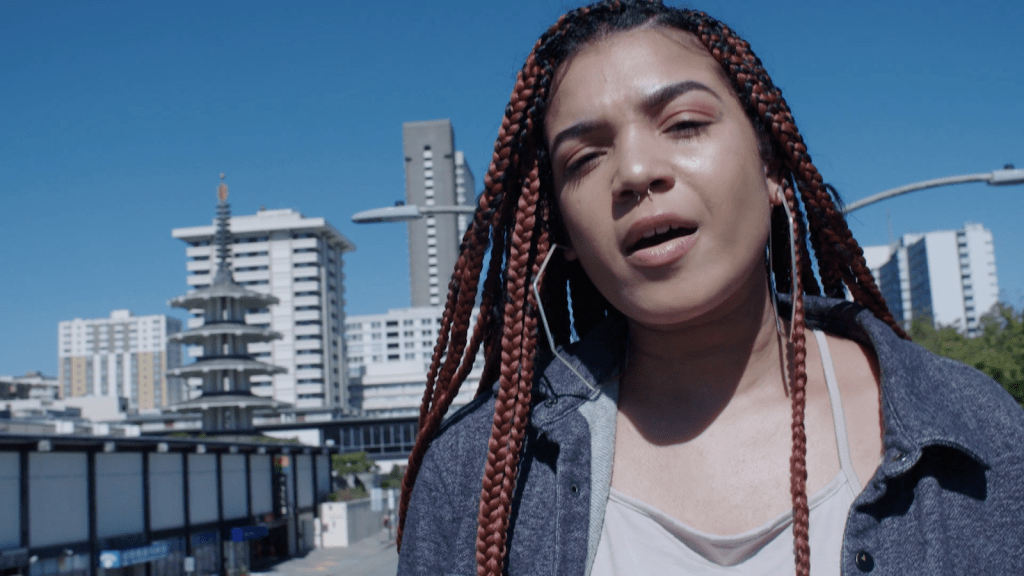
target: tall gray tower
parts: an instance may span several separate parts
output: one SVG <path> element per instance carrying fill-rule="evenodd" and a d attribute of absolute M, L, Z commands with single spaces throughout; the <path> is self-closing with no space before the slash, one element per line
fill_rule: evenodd
<path fill-rule="evenodd" d="M 450 206 L 473 202 L 475 198 L 474 179 L 462 153 L 454 150 L 454 136 L 450 119 L 403 123 L 403 143 L 405 163 L 406 204 L 422 206 Z M 447 286 L 457 259 L 459 246 L 469 217 L 450 214 L 433 214 L 421 219 L 408 221 L 411 303 L 413 307 L 442 305 L 447 292 Z"/>

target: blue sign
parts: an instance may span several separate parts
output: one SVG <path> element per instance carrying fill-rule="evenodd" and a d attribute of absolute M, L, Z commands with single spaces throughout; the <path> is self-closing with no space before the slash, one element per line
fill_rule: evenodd
<path fill-rule="evenodd" d="M 165 541 L 151 543 L 147 546 L 123 550 L 105 550 L 100 552 L 99 557 L 99 561 L 100 567 L 107 569 L 124 567 L 160 559 L 167 557 L 170 552 L 170 545 Z"/>
<path fill-rule="evenodd" d="M 267 536 L 269 532 L 267 527 L 263 526 L 250 526 L 246 527 L 240 527 L 232 528 L 231 533 L 231 540 L 234 542 L 239 542 L 258 539 Z"/>

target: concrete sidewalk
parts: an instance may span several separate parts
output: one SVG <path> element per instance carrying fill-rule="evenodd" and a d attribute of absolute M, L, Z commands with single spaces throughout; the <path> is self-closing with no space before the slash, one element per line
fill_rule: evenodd
<path fill-rule="evenodd" d="M 290 559 L 275 566 L 268 572 L 253 572 L 251 576 L 311 576 L 315 575 L 334 576 L 396 576 L 398 561 L 398 556 L 393 538 L 388 540 L 382 532 L 347 547 L 315 549 L 304 557 Z"/>

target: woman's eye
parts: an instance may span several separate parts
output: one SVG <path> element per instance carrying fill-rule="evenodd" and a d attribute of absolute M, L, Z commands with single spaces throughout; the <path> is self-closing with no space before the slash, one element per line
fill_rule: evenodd
<path fill-rule="evenodd" d="M 699 134 L 708 126 L 709 122 L 692 120 L 685 120 L 674 123 L 667 129 L 674 134 L 683 137 L 691 137 Z"/>
<path fill-rule="evenodd" d="M 600 155 L 596 152 L 590 152 L 581 155 L 570 162 L 565 168 L 565 175 L 567 178 L 577 174 L 589 165 L 594 160 Z"/>

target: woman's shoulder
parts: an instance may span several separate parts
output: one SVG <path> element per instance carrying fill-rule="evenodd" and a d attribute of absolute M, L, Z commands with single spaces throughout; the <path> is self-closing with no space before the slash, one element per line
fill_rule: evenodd
<path fill-rule="evenodd" d="M 458 408 L 447 416 L 437 431 L 431 443 L 430 450 L 444 453 L 448 457 L 457 457 L 461 454 L 472 452 L 470 445 L 483 444 L 486 449 L 486 440 L 489 436 L 493 419 L 495 396 L 493 392 L 489 391 L 477 395 L 471 402 Z"/>
<path fill-rule="evenodd" d="M 808 325 L 821 328 L 837 336 L 856 341 L 873 353 L 876 359 L 882 386 L 883 411 L 887 429 L 897 428 L 906 436 L 920 442 L 928 441 L 953 443 L 977 454 L 987 452 L 1005 454 L 1014 442 L 1024 442 L 1024 410 L 1000 384 L 975 368 L 935 354 L 917 344 L 897 336 L 888 325 L 874 317 L 870 311 L 854 303 L 822 298 L 808 298 Z"/>

